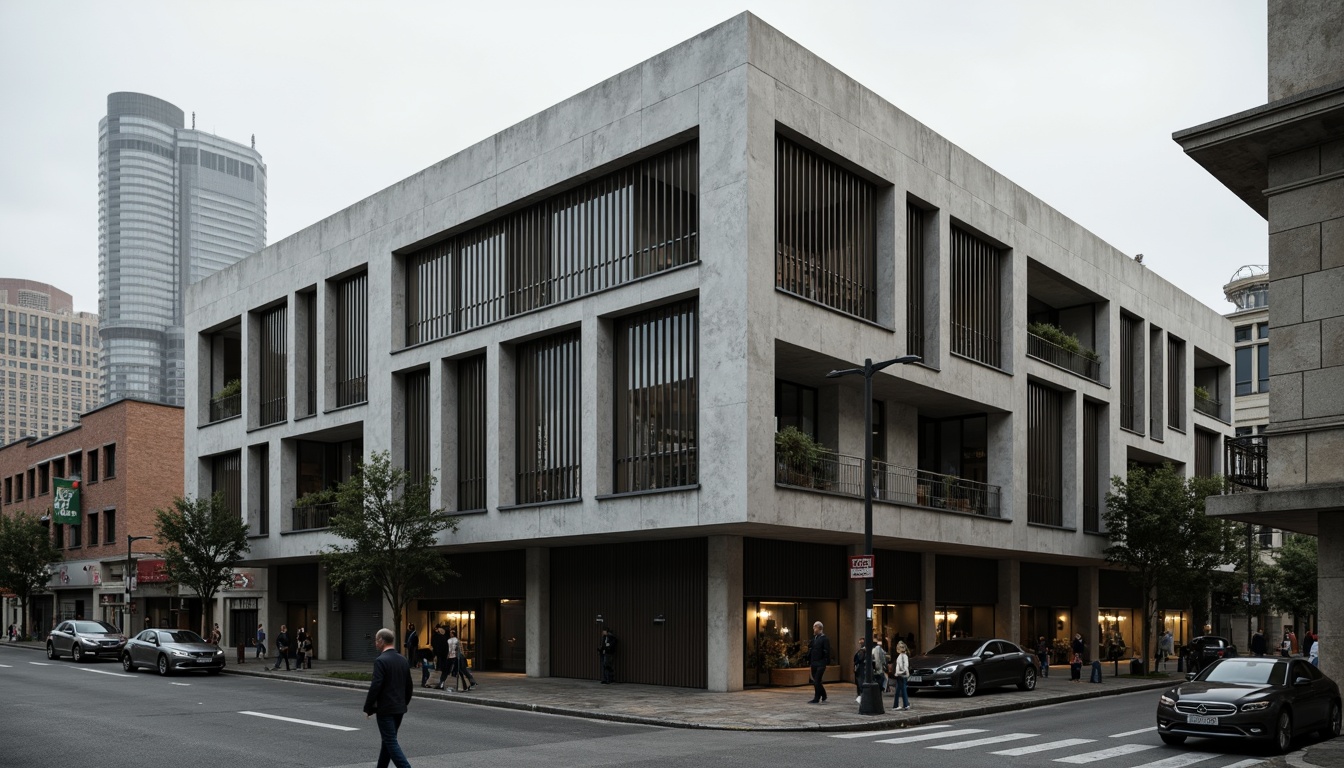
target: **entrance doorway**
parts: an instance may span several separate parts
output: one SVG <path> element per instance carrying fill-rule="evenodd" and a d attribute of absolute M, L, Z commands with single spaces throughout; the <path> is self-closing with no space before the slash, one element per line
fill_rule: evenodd
<path fill-rule="evenodd" d="M 315 656 L 318 647 L 319 647 L 316 634 L 319 629 L 317 618 L 318 614 L 316 603 L 302 602 L 291 602 L 286 604 L 286 614 L 291 642 L 291 654 L 297 651 L 298 635 L 301 628 L 312 642 Z"/>

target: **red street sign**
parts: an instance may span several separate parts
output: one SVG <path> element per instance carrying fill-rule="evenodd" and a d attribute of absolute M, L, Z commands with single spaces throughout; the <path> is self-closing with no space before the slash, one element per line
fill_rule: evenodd
<path fill-rule="evenodd" d="M 854 556 L 850 556 L 850 579 L 854 580 L 874 578 L 874 571 L 875 557 L 872 555 L 858 555 Z"/>

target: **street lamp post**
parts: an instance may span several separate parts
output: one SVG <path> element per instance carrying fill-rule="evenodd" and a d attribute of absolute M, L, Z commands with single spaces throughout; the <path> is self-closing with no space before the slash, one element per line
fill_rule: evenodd
<path fill-rule="evenodd" d="M 132 536 L 128 534 L 127 539 L 127 567 L 124 575 L 125 601 L 123 612 L 122 632 L 128 636 L 131 634 L 130 617 L 133 593 L 132 588 L 132 572 L 134 568 L 134 563 L 132 559 L 132 545 L 135 541 L 152 539 L 152 536 Z"/>
<path fill-rule="evenodd" d="M 872 529 L 873 468 L 872 421 L 872 378 L 874 374 L 894 364 L 907 364 L 921 361 L 922 357 L 915 355 L 906 355 L 877 363 L 865 358 L 863 367 L 829 371 L 826 378 L 836 378 L 848 375 L 860 375 L 864 377 L 865 430 L 864 477 L 864 554 L 871 556 L 873 552 Z M 873 580 L 870 575 L 865 581 L 865 660 L 860 700 L 859 715 L 880 715 L 884 713 L 882 694 L 872 677 L 873 615 Z"/>

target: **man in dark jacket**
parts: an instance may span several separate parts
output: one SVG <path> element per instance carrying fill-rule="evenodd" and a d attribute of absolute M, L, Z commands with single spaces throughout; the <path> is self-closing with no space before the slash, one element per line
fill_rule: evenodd
<path fill-rule="evenodd" d="M 814 635 L 809 648 L 809 661 L 814 692 L 814 698 L 807 703 L 814 704 L 826 702 L 827 694 L 822 681 L 826 667 L 829 663 L 831 658 L 831 651 L 829 639 L 823 632 L 823 624 L 818 621 L 813 624 Z"/>
<path fill-rule="evenodd" d="M 614 655 L 616 651 L 616 638 L 607 628 L 603 628 L 601 634 L 599 645 L 599 653 L 601 680 L 601 684 L 610 684 L 614 682 Z"/>
<path fill-rule="evenodd" d="M 435 659 L 435 664 L 440 672 L 437 688 L 444 691 L 447 677 L 450 671 L 449 666 L 447 636 L 443 625 L 435 628 L 434 632 L 431 638 L 431 646 Z"/>
<path fill-rule="evenodd" d="M 1252 654 L 1257 657 L 1264 657 L 1267 653 L 1267 643 L 1263 632 L 1263 628 L 1257 628 L 1257 629 L 1251 640 L 1250 646 Z"/>
<path fill-rule="evenodd" d="M 404 645 L 404 654 L 410 659 L 415 659 L 415 653 L 419 644 L 419 636 L 415 626 L 412 622 L 409 626 L 405 636 Z"/>
<path fill-rule="evenodd" d="M 409 661 L 395 650 L 396 638 L 391 629 L 383 628 L 378 631 L 375 637 L 375 648 L 380 652 L 374 662 L 373 676 L 363 709 L 367 717 L 375 717 L 381 737 L 381 748 L 376 768 L 387 768 L 390 761 L 400 768 L 409 768 L 410 764 L 399 745 L 398 738 L 399 728 L 412 696 L 413 689 Z"/>
<path fill-rule="evenodd" d="M 278 670 L 281 662 L 283 660 L 286 670 L 290 671 L 289 652 L 290 640 L 287 630 L 287 626 L 282 623 L 279 633 L 276 638 L 276 642 L 277 658 L 273 670 Z"/>

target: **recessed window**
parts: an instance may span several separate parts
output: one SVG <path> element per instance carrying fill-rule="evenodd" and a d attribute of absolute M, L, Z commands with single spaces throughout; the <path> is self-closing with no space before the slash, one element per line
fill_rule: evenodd
<path fill-rule="evenodd" d="M 516 393 L 517 413 L 516 421 L 517 503 L 522 504 L 580 498 L 582 394 L 580 360 L 580 336 L 577 330 L 519 345 L 516 359 L 517 383 Z"/>
<path fill-rule="evenodd" d="M 1236 327 L 1235 330 L 1234 341 L 1237 342 L 1250 341 L 1252 338 L 1252 330 L 1253 326 L 1249 325 Z"/>
<path fill-rule="evenodd" d="M 658 308 L 620 321 L 616 328 L 615 372 L 616 378 L 615 491 L 622 492 L 691 485 L 698 482 L 697 444 L 698 432 L 698 323 L 696 301 L 689 301 Z"/>

